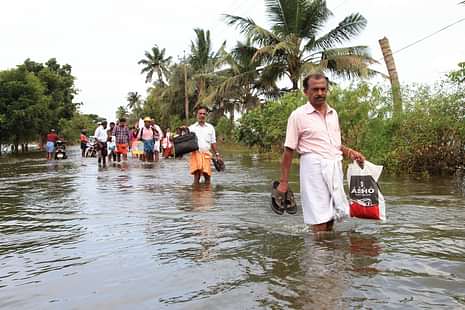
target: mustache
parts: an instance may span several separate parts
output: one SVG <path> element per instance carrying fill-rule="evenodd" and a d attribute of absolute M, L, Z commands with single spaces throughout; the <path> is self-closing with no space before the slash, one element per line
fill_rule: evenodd
<path fill-rule="evenodd" d="M 317 96 L 316 99 L 326 99 L 326 96 Z"/>

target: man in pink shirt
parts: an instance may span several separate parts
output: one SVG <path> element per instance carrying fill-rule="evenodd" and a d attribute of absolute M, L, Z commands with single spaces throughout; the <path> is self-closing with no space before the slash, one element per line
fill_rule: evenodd
<path fill-rule="evenodd" d="M 334 220 L 348 216 L 348 203 L 343 190 L 342 155 L 357 161 L 362 165 L 365 159 L 362 154 L 342 145 L 339 123 L 337 112 L 326 103 L 326 97 L 328 89 L 328 79 L 322 74 L 313 74 L 306 77 L 303 82 L 304 92 L 309 101 L 306 105 L 300 107 L 293 111 L 288 120 L 286 136 L 282 161 L 280 182 L 277 191 L 285 194 L 288 190 L 288 178 L 294 150 L 300 154 L 300 173 L 301 197 L 304 219 L 304 223 L 312 225 L 313 232 L 330 231 L 333 227 Z"/>

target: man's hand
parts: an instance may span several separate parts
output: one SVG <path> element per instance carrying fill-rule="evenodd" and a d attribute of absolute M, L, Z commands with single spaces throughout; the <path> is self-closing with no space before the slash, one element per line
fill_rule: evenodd
<path fill-rule="evenodd" d="M 282 193 L 286 193 L 288 190 L 288 182 L 286 181 L 280 181 L 280 182 L 277 188 L 277 191 Z"/>
<path fill-rule="evenodd" d="M 362 169 L 364 165 L 364 161 L 367 159 L 361 153 L 353 150 L 352 149 L 349 153 L 350 158 L 358 163 L 358 164 Z"/>

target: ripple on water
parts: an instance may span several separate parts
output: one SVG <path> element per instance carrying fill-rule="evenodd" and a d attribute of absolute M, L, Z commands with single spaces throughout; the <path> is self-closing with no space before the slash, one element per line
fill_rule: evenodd
<path fill-rule="evenodd" d="M 465 306 L 465 232 L 463 226 L 465 215 L 462 197 L 452 192 L 444 180 L 423 182 L 391 178 L 381 183 L 387 199 L 388 222 L 354 220 L 338 225 L 336 232 L 316 238 L 302 222 L 301 210 L 297 216 L 278 216 L 272 213 L 269 206 L 271 180 L 276 179 L 278 163 L 267 162 L 233 153 L 226 153 L 227 172 L 214 174 L 213 186 L 192 187 L 186 160 L 169 160 L 149 165 L 131 160 L 128 166 L 97 169 L 95 159 L 79 159 L 77 150 L 71 149 L 71 160 L 59 162 L 47 162 L 41 158 L 8 159 L 0 163 L 0 307 L 11 308 L 160 308 L 165 306 L 172 308 L 278 309 L 413 308 L 460 308 Z M 298 182 L 294 172 L 290 184 L 299 203 Z"/>

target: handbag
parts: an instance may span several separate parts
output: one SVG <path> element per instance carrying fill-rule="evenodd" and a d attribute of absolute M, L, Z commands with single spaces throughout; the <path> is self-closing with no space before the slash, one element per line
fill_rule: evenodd
<path fill-rule="evenodd" d="M 195 133 L 189 131 L 187 134 L 175 137 L 173 140 L 174 146 L 174 152 L 176 157 L 182 156 L 182 155 L 199 150 L 198 141 L 197 137 L 196 137 Z"/>

